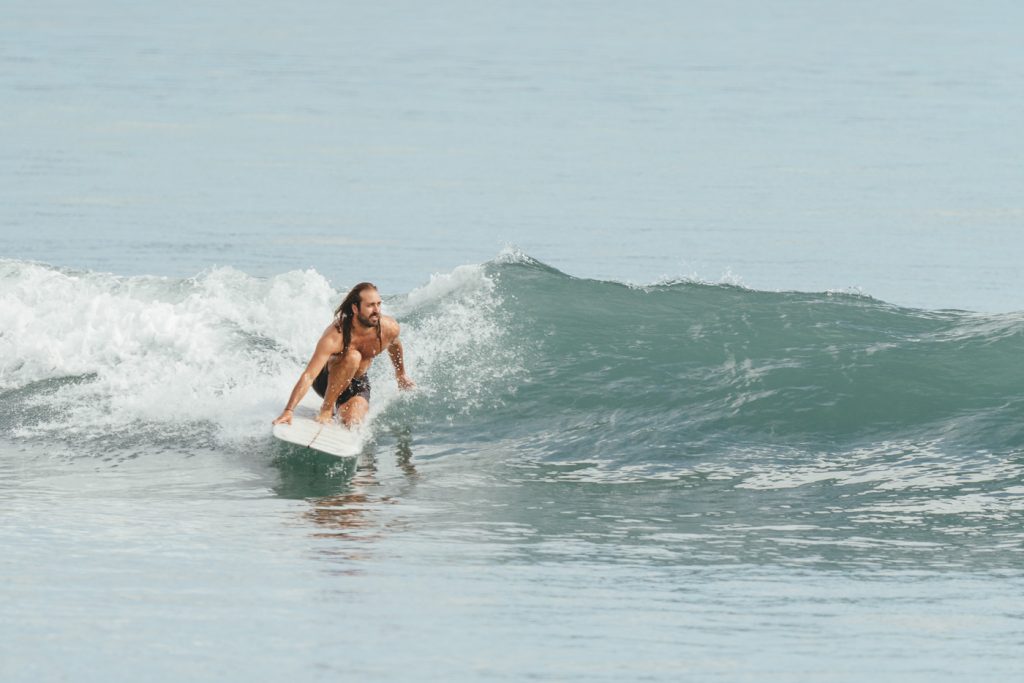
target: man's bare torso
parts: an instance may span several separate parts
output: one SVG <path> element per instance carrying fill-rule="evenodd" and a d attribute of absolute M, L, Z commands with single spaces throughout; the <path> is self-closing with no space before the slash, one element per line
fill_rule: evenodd
<path fill-rule="evenodd" d="M 350 342 L 350 349 L 354 350 L 360 354 L 361 358 L 358 369 L 354 376 L 360 377 L 367 372 L 375 357 L 390 345 L 397 335 L 398 325 L 394 319 L 388 316 L 381 316 L 380 328 L 380 335 L 378 339 L 377 328 L 371 328 L 358 329 L 353 324 Z M 343 335 L 333 323 L 325 331 L 323 336 L 331 339 L 336 348 L 333 355 L 339 355 L 343 349 Z"/>

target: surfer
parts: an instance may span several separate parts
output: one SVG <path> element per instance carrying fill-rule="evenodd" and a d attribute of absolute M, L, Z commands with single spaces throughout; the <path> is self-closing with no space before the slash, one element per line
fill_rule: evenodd
<path fill-rule="evenodd" d="M 367 372 L 374 358 L 386 349 L 393 365 L 399 388 L 403 390 L 414 388 L 416 384 L 405 374 L 402 345 L 399 339 L 400 325 L 392 318 L 381 313 L 382 301 L 376 286 L 364 281 L 352 288 L 335 312 L 335 319 L 322 335 L 308 364 L 296 383 L 285 409 L 272 423 L 291 423 L 294 410 L 311 386 L 324 400 L 316 421 L 323 423 L 332 422 L 336 409 L 346 427 L 361 422 L 369 409 L 370 385 Z"/>

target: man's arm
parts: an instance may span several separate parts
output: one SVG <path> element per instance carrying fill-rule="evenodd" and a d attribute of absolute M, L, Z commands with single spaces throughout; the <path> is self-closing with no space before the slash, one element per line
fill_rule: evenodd
<path fill-rule="evenodd" d="M 394 367 L 396 378 L 399 388 L 404 390 L 414 388 L 415 384 L 412 380 L 408 378 L 405 372 L 402 343 L 398 337 L 399 329 L 399 325 L 395 321 L 395 336 L 387 348 L 390 359 Z"/>
<path fill-rule="evenodd" d="M 281 415 L 273 421 L 273 424 L 284 423 L 291 424 L 293 411 L 308 391 L 338 345 L 333 338 L 329 329 L 320 339 L 310 361 L 296 383 L 290 396 L 287 404 Z"/>

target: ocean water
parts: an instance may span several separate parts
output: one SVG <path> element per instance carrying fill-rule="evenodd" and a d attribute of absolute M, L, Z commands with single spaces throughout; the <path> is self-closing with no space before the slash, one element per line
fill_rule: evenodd
<path fill-rule="evenodd" d="M 1017 680 L 1024 672 L 1024 255 L 1020 118 L 1024 111 L 1024 66 L 1015 29 L 1024 17 L 1016 3 L 536 3 L 184 3 L 178 8 L 108 1 L 9 3 L 0 17 L 0 491 L 0 680 L 864 681 Z M 368 278 L 380 284 L 386 312 L 398 318 L 415 392 L 399 393 L 386 360 L 371 368 L 374 397 L 360 457 L 339 460 L 272 440 L 269 429 L 334 308 L 351 284 Z"/>

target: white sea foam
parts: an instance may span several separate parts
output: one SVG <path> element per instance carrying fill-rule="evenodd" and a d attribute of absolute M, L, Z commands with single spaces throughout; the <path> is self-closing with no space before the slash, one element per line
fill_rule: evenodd
<path fill-rule="evenodd" d="M 85 376 L 87 380 L 63 385 L 58 391 L 32 392 L 27 402 L 55 417 L 29 426 L 12 425 L 18 434 L 58 430 L 67 434 L 97 434 L 131 422 L 170 423 L 209 421 L 223 425 L 251 425 L 273 406 L 283 368 L 294 366 L 318 332 L 319 320 L 336 295 L 322 276 L 312 271 L 290 273 L 261 281 L 231 269 L 218 269 L 187 281 L 143 277 L 127 278 L 95 273 L 72 273 L 37 265 L 6 262 L 0 282 L 0 364 L 0 388 L 12 389 L 49 379 Z"/>
<path fill-rule="evenodd" d="M 505 244 L 495 258 L 495 262 L 501 264 L 532 264 L 537 262 L 531 257 L 518 247 L 512 244 Z"/>
<path fill-rule="evenodd" d="M 488 296 L 494 291 L 494 282 L 486 275 L 483 265 L 463 265 L 456 267 L 451 273 L 434 273 L 428 283 L 410 292 L 399 305 L 399 313 L 406 313 L 425 305 L 444 303 L 446 299 L 457 298 Z"/>
<path fill-rule="evenodd" d="M 104 436 L 129 424 L 171 433 L 194 429 L 197 423 L 212 425 L 219 438 L 244 438 L 269 431 L 269 421 L 279 412 L 343 293 L 336 291 L 316 270 L 294 271 L 263 280 L 230 268 L 219 268 L 186 280 L 63 271 L 47 266 L 4 260 L 0 264 L 0 391 L 20 390 L 18 399 L 35 418 L 1 425 L 20 438 L 59 436 L 75 439 Z M 493 346 L 502 332 L 493 319 L 498 303 L 493 284 L 480 266 L 464 266 L 436 277 L 409 295 L 388 301 L 392 314 L 412 317 L 403 327 L 407 367 L 427 395 L 433 391 L 434 377 L 458 375 L 460 381 L 451 384 L 470 401 L 492 373 L 487 367 Z M 375 363 L 373 414 L 379 413 L 398 395 L 388 362 Z"/>
<path fill-rule="evenodd" d="M 495 282 L 482 265 L 463 265 L 449 273 L 433 275 L 427 284 L 410 292 L 403 300 L 395 302 L 395 313 L 402 320 L 402 333 L 410 371 L 421 378 L 421 391 L 436 401 L 441 400 L 449 413 L 468 411 L 494 398 L 498 389 L 514 387 L 515 379 L 522 374 L 523 364 L 519 351 L 508 340 L 508 330 Z"/>

